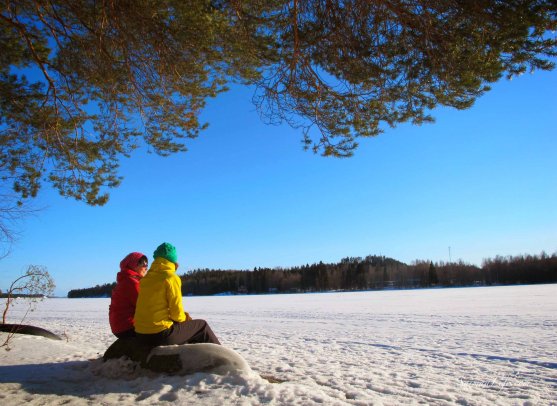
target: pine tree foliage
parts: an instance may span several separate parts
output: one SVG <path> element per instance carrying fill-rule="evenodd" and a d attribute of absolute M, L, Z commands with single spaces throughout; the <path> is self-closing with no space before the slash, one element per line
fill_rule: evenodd
<path fill-rule="evenodd" d="M 285 122 L 302 129 L 304 146 L 326 156 L 346 157 L 353 154 L 358 139 L 378 135 L 386 127 L 409 121 L 417 124 L 432 121 L 431 111 L 438 105 L 467 108 L 497 80 L 535 69 L 551 69 L 557 50 L 557 41 L 551 31 L 557 28 L 557 4 L 550 0 L 450 0 L 348 0 L 344 1 L 316 0 L 6 0 L 0 7 L 0 177 L 24 199 L 34 197 L 43 183 L 51 183 L 61 194 L 99 206 L 108 200 L 108 191 L 122 182 L 118 172 L 119 160 L 141 145 L 162 156 L 186 150 L 186 139 L 196 137 L 207 126 L 198 119 L 207 99 L 220 94 L 232 80 L 257 86 L 254 101 L 263 117 L 272 123 Z"/>
<path fill-rule="evenodd" d="M 232 20 L 226 8 L 219 10 L 208 0 L 157 1 L 145 0 L 122 1 L 58 0 L 18 0 L 3 2 L 0 11 L 0 171 L 4 181 L 12 181 L 14 189 L 24 198 L 35 197 L 42 182 L 50 182 L 60 193 L 94 205 L 102 205 L 108 200 L 107 189 L 117 186 L 121 180 L 117 171 L 120 156 L 127 156 L 144 141 L 156 154 L 164 155 L 187 150 L 183 139 L 196 137 L 206 125 L 198 121 L 206 100 L 225 90 L 228 80 L 251 81 L 258 77 L 259 59 L 254 45 L 265 48 L 247 22 L 241 26 Z"/>
<path fill-rule="evenodd" d="M 276 17 L 272 28 L 280 40 L 278 46 L 278 61 L 263 77 L 256 102 L 271 121 L 279 119 L 304 128 L 305 146 L 325 155 L 341 157 L 350 156 L 357 146 L 356 138 L 375 136 L 386 127 L 409 121 L 416 124 L 432 121 L 431 110 L 438 105 L 450 106 L 460 109 L 469 108 L 478 96 L 489 90 L 489 84 L 498 80 L 504 75 L 508 77 L 537 69 L 551 69 L 557 49 L 555 35 L 547 36 L 548 31 L 556 28 L 557 3 L 553 1 L 492 1 L 400 0 L 366 1 L 295 0 L 285 3 L 283 11 Z M 318 131 L 310 132 L 314 126 Z"/>

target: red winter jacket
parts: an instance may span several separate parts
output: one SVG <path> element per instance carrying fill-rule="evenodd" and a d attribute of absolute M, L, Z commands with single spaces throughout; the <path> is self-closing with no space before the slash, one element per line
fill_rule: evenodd
<path fill-rule="evenodd" d="M 120 266 L 121 271 L 117 274 L 117 283 L 115 287 L 112 291 L 111 303 L 109 309 L 109 320 L 112 332 L 116 334 L 135 328 L 133 319 L 139 290 L 139 283 L 141 276 L 132 269 L 145 254 L 135 252 L 130 254 L 121 261 Z"/>

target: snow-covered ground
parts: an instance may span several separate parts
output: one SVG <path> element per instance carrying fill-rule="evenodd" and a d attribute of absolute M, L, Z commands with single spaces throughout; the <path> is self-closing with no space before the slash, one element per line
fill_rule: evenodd
<path fill-rule="evenodd" d="M 370 404 L 557 405 L 557 285 L 286 295 L 198 297 L 184 297 L 184 307 L 193 317 L 206 319 L 225 346 L 233 349 L 245 359 L 253 370 L 224 375 L 204 373 L 182 376 L 167 376 L 134 369 L 123 361 L 104 363 L 98 359 L 114 340 L 108 325 L 108 299 L 47 299 L 27 316 L 26 323 L 46 328 L 64 337 L 64 342 L 20 335 L 12 341 L 11 351 L 0 350 L 0 404 L 169 404 L 237 405 L 268 404 L 286 405 L 337 404 Z M 8 322 L 17 322 L 26 310 L 21 300 L 10 313 Z M 0 333 L 2 343 L 6 333 Z"/>

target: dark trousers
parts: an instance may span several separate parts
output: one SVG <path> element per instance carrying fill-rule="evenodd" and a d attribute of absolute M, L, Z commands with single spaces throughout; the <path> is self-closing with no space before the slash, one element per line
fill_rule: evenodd
<path fill-rule="evenodd" d="M 136 335 L 134 328 L 121 332 L 117 333 L 112 333 L 118 338 L 124 338 L 135 337 Z"/>
<path fill-rule="evenodd" d="M 197 319 L 178 323 L 174 323 L 172 327 L 159 333 L 153 334 L 144 334 L 136 333 L 136 335 L 142 342 L 153 346 L 191 344 L 196 343 L 209 343 L 220 344 L 220 342 L 205 320 Z"/>

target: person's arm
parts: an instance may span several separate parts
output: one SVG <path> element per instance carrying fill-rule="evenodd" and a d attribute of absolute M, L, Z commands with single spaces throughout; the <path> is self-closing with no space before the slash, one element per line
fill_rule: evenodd
<path fill-rule="evenodd" d="M 181 284 L 180 278 L 177 275 L 167 280 L 167 298 L 169 310 L 169 318 L 175 322 L 181 322 L 186 321 L 186 316 L 184 312 L 182 303 Z"/>

